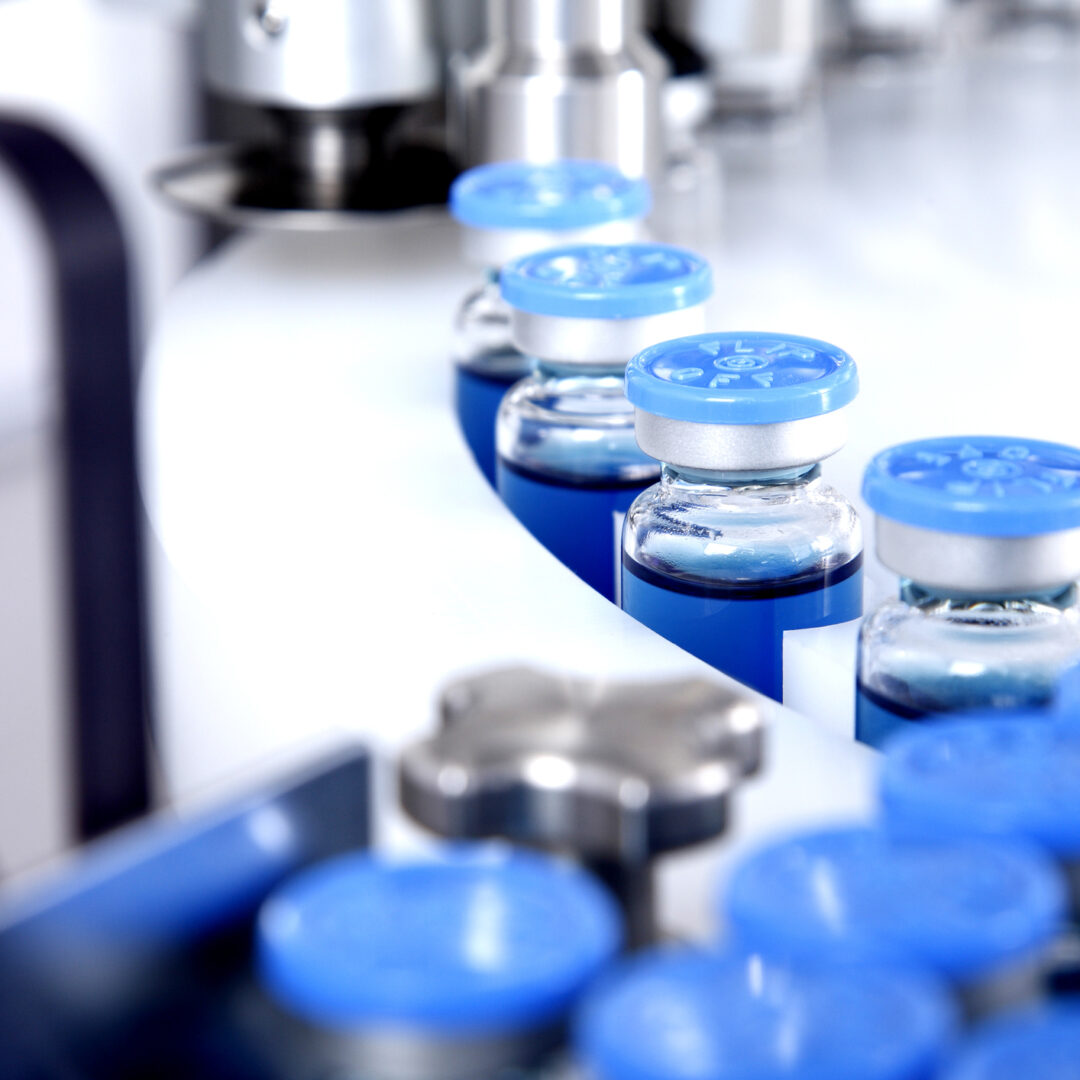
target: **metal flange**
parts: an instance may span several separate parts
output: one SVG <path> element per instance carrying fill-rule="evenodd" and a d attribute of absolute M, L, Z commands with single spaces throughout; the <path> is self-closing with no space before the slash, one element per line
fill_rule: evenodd
<path fill-rule="evenodd" d="M 626 909 L 631 943 L 642 944 L 656 937 L 650 863 L 658 855 L 722 836 L 730 817 L 730 797 L 742 780 L 760 769 L 764 730 L 760 711 L 750 698 L 705 679 L 615 683 L 552 675 L 529 667 L 513 667 L 465 679 L 446 687 L 440 701 L 440 731 L 405 751 L 398 769 L 402 807 L 420 824 L 447 838 L 498 837 L 568 853 L 586 862 L 612 886 Z"/>

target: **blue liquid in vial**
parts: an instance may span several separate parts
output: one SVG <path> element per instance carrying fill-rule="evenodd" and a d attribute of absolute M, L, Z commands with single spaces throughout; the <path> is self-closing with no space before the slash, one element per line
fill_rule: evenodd
<path fill-rule="evenodd" d="M 637 496 L 656 482 L 654 475 L 639 482 L 604 482 L 571 483 L 523 469 L 500 458 L 497 463 L 497 488 L 507 506 L 540 542 L 583 580 L 611 601 L 615 601 L 622 520 Z"/>
<path fill-rule="evenodd" d="M 455 370 L 455 404 L 460 426 L 468 446 L 488 482 L 494 487 L 496 482 L 496 465 L 495 432 L 497 412 L 505 394 L 524 374 L 520 369 L 503 374 L 483 374 L 458 364 Z"/>
<path fill-rule="evenodd" d="M 862 614 L 862 555 L 840 567 L 789 581 L 748 585 L 716 585 L 677 579 L 645 567 L 623 553 L 621 605 L 633 617 L 687 651 L 747 685 L 779 701 L 783 691 L 783 632 L 818 627 L 854 620 Z"/>
<path fill-rule="evenodd" d="M 856 690 L 856 708 L 855 729 L 857 741 L 880 750 L 891 736 L 911 724 L 925 721 L 928 715 L 924 711 L 895 702 L 872 690 L 858 680 Z"/>
<path fill-rule="evenodd" d="M 1004 713 L 1018 709 L 1050 707 L 1053 696 L 1053 686 L 1038 682 L 1024 683 L 989 673 L 987 677 L 966 688 L 966 694 L 958 697 L 954 679 L 951 685 L 917 687 L 904 683 L 905 701 L 892 698 L 858 680 L 856 688 L 856 740 L 880 750 L 892 735 L 912 724 L 930 722 L 937 716 L 976 710 L 1000 710 Z"/>

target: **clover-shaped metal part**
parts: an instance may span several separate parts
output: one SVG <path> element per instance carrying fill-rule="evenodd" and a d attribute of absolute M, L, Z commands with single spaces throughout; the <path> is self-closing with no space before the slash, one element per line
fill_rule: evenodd
<path fill-rule="evenodd" d="M 763 729 L 760 711 L 751 699 L 702 678 L 654 682 L 617 682 L 561 677 L 526 667 L 511 667 L 468 678 L 447 686 L 440 700 L 440 731 L 404 752 L 399 771 L 401 803 L 413 819 L 440 835 L 453 838 L 499 837 L 573 854 L 601 870 L 629 905 L 651 907 L 650 889 L 641 881 L 651 859 L 665 852 L 713 839 L 724 832 L 729 818 L 729 798 L 742 779 L 758 771 L 762 758 Z"/>

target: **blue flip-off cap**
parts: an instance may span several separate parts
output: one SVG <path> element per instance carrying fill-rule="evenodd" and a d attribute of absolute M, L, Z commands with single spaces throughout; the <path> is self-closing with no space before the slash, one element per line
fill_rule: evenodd
<path fill-rule="evenodd" d="M 706 260 L 694 253 L 666 244 L 639 243 L 622 245 L 566 245 L 527 255 L 505 266 L 500 279 L 503 298 L 514 308 L 538 315 L 600 319 L 628 318 L 664 314 L 704 303 L 712 293 L 712 272 Z"/>
<path fill-rule="evenodd" d="M 888 742 L 880 779 L 880 797 L 888 829 L 902 836 L 984 836 L 1022 839 L 1062 857 L 1080 857 L 1080 726 L 1056 723 L 1049 711 L 1002 715 L 998 713 L 970 713 L 959 719 L 914 726 Z"/>
<path fill-rule="evenodd" d="M 644 350 L 632 359 L 627 369 L 627 395 L 630 401 L 645 412 L 666 418 L 707 424 L 752 425 L 800 420 L 829 413 L 852 403 L 858 392 L 858 374 L 852 358 L 841 349 L 816 339 L 777 334 L 744 332 L 740 333 L 708 333 L 664 342 Z"/>
<path fill-rule="evenodd" d="M 465 846 L 436 861 L 390 862 L 364 853 L 335 859 L 291 879 L 267 900 L 259 915 L 257 933 L 258 970 L 264 989 L 288 1010 L 322 1027 L 359 1029 L 383 1024 L 435 1035 L 497 1034 L 531 1029 L 560 1019 L 595 975 L 617 954 L 621 939 L 621 921 L 613 898 L 585 872 L 544 856 Z"/>
<path fill-rule="evenodd" d="M 652 207 L 649 184 L 644 179 L 627 177 L 615 166 L 600 162 L 580 160 L 564 160 L 548 164 L 533 164 L 522 162 L 504 162 L 478 166 L 463 173 L 452 185 L 450 191 L 450 211 L 460 223 L 476 228 L 542 230 L 559 232 L 593 227 L 617 221 L 645 218 Z"/>
<path fill-rule="evenodd" d="M 1066 902 L 1064 881 L 1049 858 L 1023 844 L 970 839 L 916 842 L 902 842 L 878 828 L 842 828 L 812 832 L 783 840 L 754 853 L 735 870 L 726 899 L 726 913 L 740 948 L 793 962 L 851 966 L 878 964 L 922 968 L 964 983 L 1035 954 L 1051 940 L 1062 924 Z"/>
<path fill-rule="evenodd" d="M 574 1047 L 579 1058 L 596 1080 L 930 1080 L 952 1036 L 955 1022 L 951 1001 L 937 982 L 926 975 L 866 968 L 842 973 L 832 970 L 791 970 L 752 958 L 675 950 L 646 953 L 614 970 L 588 994 L 574 1021 Z"/>
<path fill-rule="evenodd" d="M 1043 441 L 995 436 L 959 436 L 916 441 L 893 447 L 876 456 L 867 468 L 863 484 L 863 497 L 875 513 L 901 523 L 940 531 L 979 536 L 1002 537 L 1031 536 L 1080 527 L 1080 449 Z"/>
<path fill-rule="evenodd" d="M 1076 1004 L 1059 1004 L 999 1017 L 983 1025 L 959 1048 L 953 1061 L 943 1072 L 941 1080 L 1021 1080 L 1027 1078 L 1042 1080 L 1080 1080 L 1080 1007 Z"/>

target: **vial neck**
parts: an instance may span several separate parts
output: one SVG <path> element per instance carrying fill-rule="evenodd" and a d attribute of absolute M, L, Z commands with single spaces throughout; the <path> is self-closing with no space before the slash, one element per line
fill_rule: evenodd
<path fill-rule="evenodd" d="M 969 606 L 977 604 L 1035 604 L 1052 607 L 1062 610 L 1076 605 L 1078 599 L 1076 583 L 1066 583 L 1035 592 L 979 594 L 921 584 L 909 579 L 901 579 L 899 594 L 902 601 L 910 606 L 919 607 L 944 603 L 960 606 Z"/>
<path fill-rule="evenodd" d="M 820 475 L 820 465 L 813 464 L 794 468 L 756 472 L 728 472 L 709 470 L 699 470 L 663 465 L 662 483 L 676 487 L 701 487 L 735 489 L 733 488 L 790 486 L 810 483 Z"/>
<path fill-rule="evenodd" d="M 542 379 L 575 379 L 593 377 L 600 378 L 625 377 L 625 364 L 616 362 L 608 364 L 598 363 L 569 363 L 540 359 L 537 363 L 537 376 Z"/>

